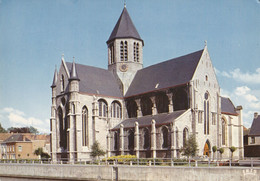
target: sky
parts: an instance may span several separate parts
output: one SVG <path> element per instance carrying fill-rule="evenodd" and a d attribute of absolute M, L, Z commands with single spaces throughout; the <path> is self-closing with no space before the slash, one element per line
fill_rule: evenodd
<path fill-rule="evenodd" d="M 15 127 L 34 126 L 42 133 L 49 133 L 49 124 L 51 105 L 51 87 L 55 68 L 60 66 L 62 53 L 66 61 L 72 62 L 74 56 L 77 63 L 103 68 L 107 69 L 107 47 L 106 43 L 124 7 L 124 0 L 0 0 L 0 122 L 4 128 Z M 200 0 L 126 0 L 126 7 L 144 43 L 143 55 L 144 67 L 203 49 L 206 40 L 211 59 L 215 68 L 222 95 L 230 98 L 235 106 L 242 105 L 244 126 L 251 127 L 254 112 L 260 112 L 260 0 L 220 0 L 216 1 Z"/>

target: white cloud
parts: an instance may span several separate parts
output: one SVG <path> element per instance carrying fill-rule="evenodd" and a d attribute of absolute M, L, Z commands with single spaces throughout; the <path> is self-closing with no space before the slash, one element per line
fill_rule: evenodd
<path fill-rule="evenodd" d="M 38 129 L 39 132 L 44 133 L 48 133 L 49 131 L 49 120 L 47 119 L 43 120 L 33 117 L 27 117 L 25 113 L 21 111 L 10 107 L 7 107 L 0 110 L 0 116 L 1 124 L 2 122 L 5 126 L 5 128 L 12 127 L 28 127 L 32 126 Z M 6 122 L 3 122 L 4 121 Z"/>
<path fill-rule="evenodd" d="M 241 81 L 245 83 L 256 84 L 260 84 L 260 68 L 258 68 L 254 71 L 256 72 L 240 72 L 242 71 L 238 68 L 231 70 L 228 72 L 224 71 L 220 71 L 216 69 L 216 73 L 217 75 L 229 78 L 232 78 L 237 81 Z"/>
<path fill-rule="evenodd" d="M 221 95 L 225 97 L 228 97 L 233 101 L 234 105 L 242 105 L 243 109 L 243 116 L 244 126 L 249 127 L 251 127 L 251 125 L 253 118 L 254 112 L 259 112 L 260 110 L 260 102 L 259 100 L 260 94 L 257 93 L 257 91 L 252 90 L 247 86 L 239 86 L 241 87 L 237 87 L 231 92 L 221 89 Z"/>

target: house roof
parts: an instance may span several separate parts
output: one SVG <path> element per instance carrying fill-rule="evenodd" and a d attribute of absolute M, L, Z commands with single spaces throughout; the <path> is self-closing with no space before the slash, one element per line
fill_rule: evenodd
<path fill-rule="evenodd" d="M 250 131 L 248 135 L 251 136 L 256 135 L 254 136 L 259 136 L 260 134 L 260 116 L 259 114 L 256 118 L 255 117 L 251 126 Z"/>
<path fill-rule="evenodd" d="M 140 36 L 136 29 L 126 8 L 124 8 L 119 19 L 118 20 L 107 42 L 108 44 L 111 40 L 112 41 L 117 38 L 134 38 L 143 41 Z"/>
<path fill-rule="evenodd" d="M 135 127 L 135 122 L 137 122 L 139 123 L 139 127 L 150 126 L 153 119 L 155 120 L 155 124 L 157 125 L 161 125 L 168 124 L 172 122 L 186 111 L 187 110 L 183 110 L 179 111 L 175 111 L 171 113 L 164 113 L 156 115 L 149 115 L 138 118 L 132 118 L 124 120 L 124 121 L 112 129 L 115 130 L 120 128 L 120 124 L 123 124 L 124 126 L 124 128 L 131 128 Z"/>
<path fill-rule="evenodd" d="M 15 135 L 11 135 L 10 137 L 3 141 L 3 143 L 7 143 L 18 142 L 31 142 L 31 140 L 30 140 L 23 135 L 21 134 L 13 134 Z"/>
<path fill-rule="evenodd" d="M 237 113 L 235 107 L 232 102 L 229 98 L 221 97 L 221 112 L 224 113 L 235 115 L 237 115 Z"/>
<path fill-rule="evenodd" d="M 116 79 L 114 75 L 109 71 L 104 69 L 78 64 L 76 64 L 77 73 L 79 80 L 80 78 L 79 87 L 79 91 L 91 94 L 99 94 L 104 96 L 108 96 L 121 98 L 122 94 L 120 90 Z M 72 63 L 66 62 L 68 68 L 70 72 L 72 68 Z"/>
<path fill-rule="evenodd" d="M 203 52 L 202 50 L 196 52 L 176 58 L 160 63 L 156 64 L 140 70 L 137 72 L 125 96 L 128 97 L 144 93 L 158 90 L 188 83 L 192 78 Z"/>

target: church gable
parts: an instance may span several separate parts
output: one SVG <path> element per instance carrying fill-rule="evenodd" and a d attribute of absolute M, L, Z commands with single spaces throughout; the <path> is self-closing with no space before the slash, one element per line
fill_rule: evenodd
<path fill-rule="evenodd" d="M 63 57 L 62 58 L 61 65 L 58 73 L 57 82 L 57 95 L 64 94 L 62 93 L 67 93 L 69 90 L 69 77 L 70 79 L 69 71 Z"/>

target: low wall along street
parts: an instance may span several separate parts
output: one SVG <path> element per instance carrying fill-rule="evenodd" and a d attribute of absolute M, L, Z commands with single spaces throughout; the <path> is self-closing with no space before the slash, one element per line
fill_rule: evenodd
<path fill-rule="evenodd" d="M 164 180 L 171 181 L 175 180 L 182 181 L 244 181 L 260 181 L 260 168 L 254 167 L 255 168 L 247 167 L 181 167 L 159 166 L 121 166 L 75 165 L 60 165 L 38 164 L 0 164 L 0 181 L 9 180 L 22 180 L 31 179 L 36 180 L 40 179 L 49 180 L 103 180 L 138 181 L 153 181 Z"/>

